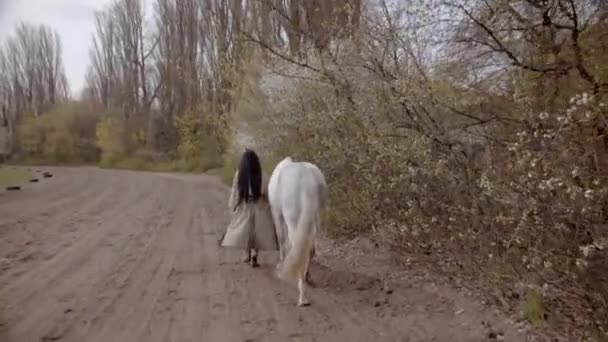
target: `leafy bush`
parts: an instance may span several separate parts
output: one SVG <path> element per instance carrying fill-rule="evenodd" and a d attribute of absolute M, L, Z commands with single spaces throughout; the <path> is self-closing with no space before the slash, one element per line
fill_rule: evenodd
<path fill-rule="evenodd" d="M 22 157 L 27 160 L 49 163 L 67 163 L 96 162 L 99 158 L 99 150 L 95 145 L 94 134 L 98 116 L 88 110 L 83 103 L 73 102 L 60 105 L 49 112 L 39 116 L 27 115 L 19 128 L 20 136 Z"/>
<path fill-rule="evenodd" d="M 114 167 L 132 169 L 163 171 L 202 171 L 221 166 L 222 162 L 218 139 L 222 135 L 221 131 L 215 135 L 210 133 L 214 131 L 210 123 L 203 121 L 194 111 L 190 111 L 176 120 L 179 139 L 177 150 L 159 152 L 148 147 L 147 133 L 141 126 L 141 122 L 126 122 L 123 116 L 114 110 L 102 110 L 89 103 L 81 102 L 69 102 L 58 106 L 49 112 L 39 116 L 27 115 L 19 128 L 23 162 L 71 164 L 70 163 L 98 163 L 104 167 Z"/>
<path fill-rule="evenodd" d="M 264 96 L 247 96 L 233 114 L 242 126 L 235 135 L 253 136 L 254 148 L 265 155 L 264 160 L 279 160 L 287 155 L 316 163 L 324 172 L 329 183 L 330 201 L 328 232 L 334 237 L 350 237 L 362 234 L 370 235 L 380 243 L 447 275 L 459 283 L 485 289 L 488 296 L 507 309 L 521 308 L 522 317 L 535 321 L 549 317 L 555 322 L 572 324 L 582 329 L 565 331 L 595 331 L 600 337 L 608 326 L 608 279 L 608 268 L 599 262 L 608 256 L 608 181 L 605 171 L 608 166 L 608 145 L 602 139 L 606 108 L 600 95 L 581 94 L 571 100 L 569 107 L 539 113 L 529 94 L 513 100 L 499 97 L 485 97 L 457 88 L 442 80 L 429 80 L 420 87 L 412 87 L 410 83 L 421 82 L 413 75 L 405 75 L 402 85 L 375 74 L 340 64 L 341 85 L 312 80 L 307 71 L 275 63 L 269 67 L 268 78 L 273 78 L 273 69 L 282 68 L 280 73 L 298 76 L 247 85 L 265 92 Z M 488 106 L 508 119 L 498 123 L 488 123 L 481 129 L 453 129 L 471 125 L 471 120 L 462 117 L 462 110 Z M 233 167 L 224 171 L 223 180 L 232 181 Z M 266 83 L 274 83 L 280 90 L 264 88 Z M 236 158 L 230 155 L 225 164 L 235 163 Z M 346 87 L 350 96 L 343 96 Z"/>
<path fill-rule="evenodd" d="M 123 127 L 118 119 L 113 117 L 108 116 L 101 119 L 97 126 L 96 131 L 97 144 L 101 150 L 101 157 L 100 164 L 103 166 L 111 166 L 127 156 L 126 149 L 123 143 L 123 138 L 124 134 Z"/>
<path fill-rule="evenodd" d="M 176 120 L 179 137 L 178 154 L 179 158 L 176 162 L 178 170 L 193 172 L 191 171 L 205 171 L 212 168 L 221 166 L 221 152 L 218 147 L 218 144 L 213 141 L 213 137 L 205 126 L 199 115 L 194 110 L 189 110 L 181 117 Z"/>
<path fill-rule="evenodd" d="M 19 136 L 21 153 L 29 157 L 38 158 L 42 156 L 46 137 L 46 132 L 40 121 L 40 119 L 30 114 L 26 114 L 22 124 L 19 128 Z"/>

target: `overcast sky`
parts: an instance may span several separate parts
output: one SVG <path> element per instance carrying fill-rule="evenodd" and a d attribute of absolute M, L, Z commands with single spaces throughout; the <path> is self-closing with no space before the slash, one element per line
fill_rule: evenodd
<path fill-rule="evenodd" d="M 24 21 L 34 24 L 47 24 L 58 32 L 62 38 L 64 63 L 72 94 L 77 95 L 84 85 L 84 77 L 89 58 L 88 53 L 94 29 L 94 11 L 103 8 L 113 1 L 111 0 L 0 0 L 0 42 L 4 42 L 7 36 L 13 35 L 15 25 L 20 21 Z"/>

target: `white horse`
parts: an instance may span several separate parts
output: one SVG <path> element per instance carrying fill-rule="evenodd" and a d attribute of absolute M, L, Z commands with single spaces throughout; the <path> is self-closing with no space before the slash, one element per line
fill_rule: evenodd
<path fill-rule="evenodd" d="M 327 187 L 324 175 L 315 164 L 304 162 L 294 162 L 291 157 L 287 157 L 276 166 L 269 180 L 268 187 L 268 195 L 279 242 L 280 263 L 277 267 L 277 275 L 282 279 L 288 281 L 297 281 L 299 293 L 298 306 L 305 306 L 310 304 L 305 294 L 305 283 L 311 258 L 314 252 L 316 233 L 320 229 L 322 217 L 326 205 Z"/>

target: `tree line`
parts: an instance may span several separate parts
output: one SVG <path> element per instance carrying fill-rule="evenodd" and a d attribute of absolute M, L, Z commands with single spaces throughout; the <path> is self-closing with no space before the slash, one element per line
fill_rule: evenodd
<path fill-rule="evenodd" d="M 230 112 L 234 94 L 238 92 L 238 79 L 244 66 L 255 54 L 253 47 L 243 34 L 262 37 L 277 46 L 286 45 L 293 55 L 305 51 L 300 46 L 311 43 L 321 46 L 327 44 L 330 36 L 339 37 L 338 28 L 354 27 L 361 4 L 359 0 L 313 1 L 270 1 L 192 0 L 181 1 L 161 0 L 155 1 L 152 13 L 146 13 L 143 0 L 118 0 L 95 14 L 95 30 L 82 98 L 100 105 L 105 112 L 119 113 L 120 125 L 127 127 L 123 141 L 127 150 L 143 147 L 166 152 L 175 150 L 179 143 L 177 119 L 193 110 L 208 135 L 219 135 L 211 140 L 216 144 L 223 145 L 223 133 L 226 129 L 226 115 Z M 0 62 L 0 75 L 3 87 L 0 101 L 6 121 L 16 128 L 27 115 L 39 116 L 49 111 L 56 103 L 68 101 L 68 86 L 61 57 L 61 41 L 57 33 L 47 26 L 22 23 L 3 47 Z M 319 29 L 320 38 L 313 40 L 302 32 Z M 12 129 L 13 148 L 18 151 L 19 147 L 17 129 Z M 139 142 L 134 142 L 131 135 L 135 129 L 141 131 Z M 354 15 L 347 15 L 343 8 L 351 8 Z M 335 29 L 328 31 L 322 26 L 324 22 Z"/>

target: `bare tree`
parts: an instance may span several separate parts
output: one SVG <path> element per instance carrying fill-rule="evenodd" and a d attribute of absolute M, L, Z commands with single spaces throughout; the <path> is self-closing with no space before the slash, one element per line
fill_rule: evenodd
<path fill-rule="evenodd" d="M 13 146 L 16 146 L 17 136 L 15 128 L 21 121 L 24 114 L 28 113 L 38 116 L 48 112 L 54 105 L 67 99 L 69 91 L 62 58 L 62 47 L 60 37 L 55 31 L 44 25 L 35 26 L 21 23 L 17 27 L 14 35 L 7 40 L 4 50 L 0 55 L 0 79 L 2 79 L 2 95 L 0 95 L 0 105 L 5 108 L 6 116 L 12 137 Z"/>
<path fill-rule="evenodd" d="M 152 108 L 161 86 L 160 78 L 156 71 L 152 62 L 159 43 L 159 37 L 154 29 L 150 32 L 146 30 L 146 16 L 142 0 L 117 0 L 104 10 L 96 13 L 96 31 L 93 38 L 93 46 L 90 51 L 91 61 L 86 77 L 86 86 L 87 96 L 94 98 L 107 108 L 121 113 L 124 124 L 144 128 L 147 122 L 148 126 L 153 122 Z"/>
<path fill-rule="evenodd" d="M 567 76 L 576 76 L 596 92 L 608 84 L 593 73 L 590 63 L 582 49 L 582 39 L 589 29 L 601 22 L 602 7 L 589 0 L 521 1 L 487 1 L 473 6 L 463 1 L 445 1 L 444 5 L 454 11 L 456 17 L 460 17 L 461 25 L 456 26 L 455 41 L 470 52 L 475 51 L 478 57 L 486 60 L 493 57 L 495 61 L 501 61 L 503 66 L 509 66 L 535 73 L 543 79 L 557 80 Z M 553 88 L 553 92 L 559 92 L 559 89 L 544 82 L 542 88 Z M 538 94 L 543 96 L 548 94 Z"/>
<path fill-rule="evenodd" d="M 256 50 L 266 51 L 248 43 L 246 37 L 257 37 L 273 47 L 284 49 L 287 45 L 295 55 L 303 51 L 305 46 L 312 45 L 321 50 L 326 48 L 331 39 L 351 34 L 358 21 L 362 5 L 360 0 L 304 1 L 284 1 L 272 0 L 254 1 L 224 0 L 157 0 L 154 5 L 154 29 L 146 29 L 141 1 L 116 0 L 111 6 L 97 15 L 97 27 L 91 54 L 91 63 L 87 76 L 87 91 L 107 107 L 111 105 L 120 109 L 127 122 L 134 112 L 147 117 L 148 141 L 154 146 L 175 145 L 175 119 L 189 111 L 196 111 L 201 120 L 208 124 L 207 135 L 220 134 L 218 125 L 232 109 L 234 93 L 238 93 L 243 67 Z M 155 143 L 163 134 L 166 143 Z M 158 104 L 158 115 L 154 114 L 153 104 Z"/>
<path fill-rule="evenodd" d="M 93 46 L 90 52 L 91 63 L 86 77 L 87 86 L 91 93 L 107 108 L 111 106 L 114 99 L 117 95 L 117 91 L 119 86 L 118 69 L 119 61 L 115 53 L 118 37 L 116 25 L 111 16 L 109 10 L 105 12 L 98 12 L 96 15 L 96 33 L 93 39 Z"/>

